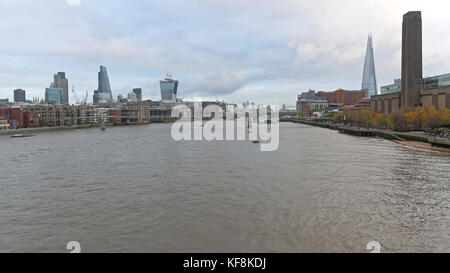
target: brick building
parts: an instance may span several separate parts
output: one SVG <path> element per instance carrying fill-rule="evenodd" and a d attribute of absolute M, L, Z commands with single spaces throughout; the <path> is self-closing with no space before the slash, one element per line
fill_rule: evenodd
<path fill-rule="evenodd" d="M 20 107 L 13 107 L 11 108 L 0 108 L 0 115 L 3 119 L 7 121 L 11 128 L 30 128 L 41 127 L 42 125 L 41 112 L 30 111 L 26 108 Z"/>
<path fill-rule="evenodd" d="M 135 103 L 133 104 L 127 104 L 123 105 L 122 112 L 122 122 L 126 123 L 143 122 L 150 122 L 150 106 L 147 104 L 141 104 Z"/>
<path fill-rule="evenodd" d="M 367 90 L 347 90 L 341 89 L 331 92 L 317 91 L 318 96 L 325 97 L 325 98 L 329 103 L 336 104 L 341 104 L 345 106 L 350 105 L 354 105 L 359 101 L 364 98 L 367 97 Z"/>

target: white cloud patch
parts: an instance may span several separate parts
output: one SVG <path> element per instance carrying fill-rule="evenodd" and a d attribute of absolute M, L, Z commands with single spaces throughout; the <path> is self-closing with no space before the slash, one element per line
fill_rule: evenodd
<path fill-rule="evenodd" d="M 73 6 L 77 6 L 81 5 L 81 0 L 66 0 L 67 4 Z"/>

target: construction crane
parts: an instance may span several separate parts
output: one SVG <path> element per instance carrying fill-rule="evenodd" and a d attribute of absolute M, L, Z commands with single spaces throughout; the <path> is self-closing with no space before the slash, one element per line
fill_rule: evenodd
<path fill-rule="evenodd" d="M 75 86 L 73 84 L 72 87 L 72 92 L 76 102 L 76 105 L 86 105 L 87 103 L 88 96 L 89 92 L 88 93 L 87 89 L 85 95 L 83 95 L 81 101 L 79 98 L 75 90 Z"/>
<path fill-rule="evenodd" d="M 72 85 L 72 92 L 76 102 L 76 105 L 80 105 L 80 102 L 78 97 L 75 91 L 75 87 L 76 86 Z"/>
<path fill-rule="evenodd" d="M 88 90 L 86 90 L 85 94 L 82 99 L 81 101 L 81 105 L 86 105 L 87 103 L 88 96 L 89 94 Z"/>

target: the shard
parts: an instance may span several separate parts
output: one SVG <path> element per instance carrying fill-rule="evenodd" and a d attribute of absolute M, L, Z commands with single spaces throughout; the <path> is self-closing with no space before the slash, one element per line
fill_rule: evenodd
<path fill-rule="evenodd" d="M 373 35 L 369 34 L 367 45 L 367 49 L 366 54 L 364 66 L 362 85 L 362 90 L 368 90 L 368 96 L 378 95 L 377 94 L 376 72 L 375 71 L 374 57 L 372 40 L 372 36 Z"/>

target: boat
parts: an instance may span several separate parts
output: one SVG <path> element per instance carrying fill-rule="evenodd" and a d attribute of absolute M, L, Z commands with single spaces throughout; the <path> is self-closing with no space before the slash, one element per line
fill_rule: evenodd
<path fill-rule="evenodd" d="M 255 140 L 251 142 L 254 144 L 259 144 L 261 142 L 259 140 Z"/>
<path fill-rule="evenodd" d="M 14 134 L 16 135 L 12 135 L 11 137 L 16 138 L 27 137 L 31 137 L 35 135 L 32 134 Z"/>

